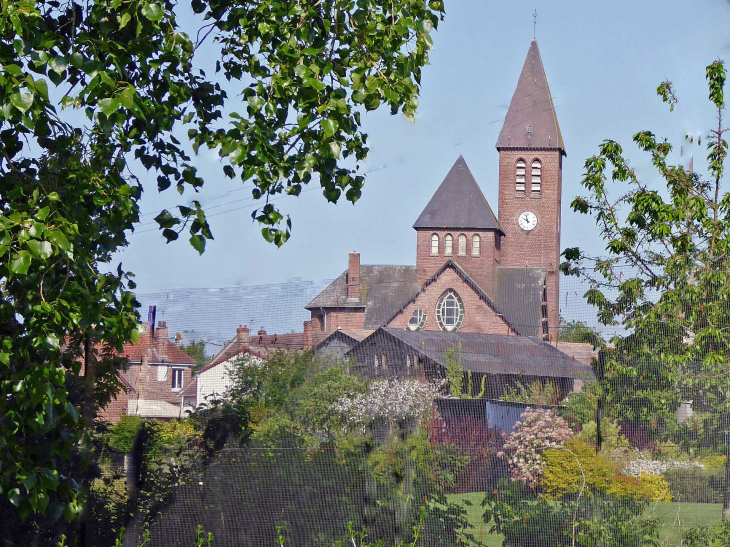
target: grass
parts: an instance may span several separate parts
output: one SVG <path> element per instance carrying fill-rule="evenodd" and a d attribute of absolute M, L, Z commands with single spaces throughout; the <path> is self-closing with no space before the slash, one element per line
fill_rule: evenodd
<path fill-rule="evenodd" d="M 720 521 L 722 508 L 721 504 L 687 503 L 653 503 L 647 508 L 646 517 L 659 519 L 659 536 L 661 544 L 667 547 L 676 547 L 680 545 L 680 530 L 700 525 L 708 526 Z M 462 503 L 467 511 L 467 518 L 474 527 L 468 531 L 478 540 L 488 547 L 502 547 L 503 536 L 499 534 L 488 534 L 489 525 L 484 523 L 481 517 L 483 510 L 480 505 L 484 496 L 484 492 L 472 492 L 474 493 L 456 494 L 447 496 L 451 502 Z M 472 503 L 472 505 L 463 504 L 464 500 Z"/>

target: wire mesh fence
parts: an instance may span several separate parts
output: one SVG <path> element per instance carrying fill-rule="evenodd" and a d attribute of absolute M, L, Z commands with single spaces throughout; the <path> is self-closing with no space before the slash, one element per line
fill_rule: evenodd
<path fill-rule="evenodd" d="M 139 342 L 126 350 L 127 366 L 119 375 L 124 387 L 99 415 L 88 465 L 77 463 L 87 485 L 83 519 L 63 525 L 34 517 L 4 523 L 3 540 L 14 544 L 63 545 L 62 533 L 79 545 L 122 546 L 322 546 L 471 545 L 532 547 L 682 545 L 728 545 L 728 527 L 718 527 L 728 496 L 728 410 L 716 393 L 729 393 L 730 367 L 701 384 L 688 382 L 687 375 L 703 376 L 702 363 L 637 362 L 618 354 L 612 336 L 622 332 L 603 328 L 582 298 L 582 286 L 563 280 L 560 339 L 509 332 L 468 332 L 463 329 L 429 331 L 418 312 L 403 326 L 372 329 L 338 328 L 274 334 L 264 321 L 258 333 L 237 324 L 232 312 L 194 316 L 198 307 L 161 304 Z M 461 296 L 453 310 L 442 309 L 440 322 L 458 321 L 459 305 L 476 306 Z M 218 310 L 236 309 L 233 298 Z M 256 290 L 245 287 L 227 295 Z"/>

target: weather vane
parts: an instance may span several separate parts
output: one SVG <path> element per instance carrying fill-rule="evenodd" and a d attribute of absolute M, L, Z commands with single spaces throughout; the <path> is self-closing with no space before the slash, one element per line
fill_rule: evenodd
<path fill-rule="evenodd" d="M 533 15 L 534 22 L 533 23 L 533 37 L 535 40 L 536 36 L 536 23 L 537 15 L 537 11 L 535 8 Z"/>

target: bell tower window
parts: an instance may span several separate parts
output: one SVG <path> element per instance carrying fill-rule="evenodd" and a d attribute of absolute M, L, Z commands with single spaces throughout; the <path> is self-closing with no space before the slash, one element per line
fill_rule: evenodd
<path fill-rule="evenodd" d="M 467 240 L 466 235 L 462 234 L 460 234 L 458 238 L 458 252 L 459 256 L 466 256 L 467 252 Z"/>
<path fill-rule="evenodd" d="M 516 162 L 516 190 L 518 194 L 524 195 L 525 191 L 526 164 L 523 159 L 521 159 Z"/>
<path fill-rule="evenodd" d="M 453 239 L 452 235 L 448 234 L 445 237 L 445 249 L 444 254 L 450 257 L 453 253 Z"/>
<path fill-rule="evenodd" d="M 539 194 L 541 191 L 541 163 L 539 160 L 535 160 L 532 162 L 531 175 L 531 192 Z"/>
<path fill-rule="evenodd" d="M 431 255 L 436 257 L 439 253 L 439 237 L 437 234 L 433 234 L 431 238 Z"/>

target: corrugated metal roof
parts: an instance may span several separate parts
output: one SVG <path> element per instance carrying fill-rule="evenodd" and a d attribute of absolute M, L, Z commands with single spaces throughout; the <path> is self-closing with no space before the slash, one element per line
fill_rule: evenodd
<path fill-rule="evenodd" d="M 417 271 L 415 266 L 384 265 L 361 265 L 360 270 L 360 292 L 361 298 L 359 302 L 348 302 L 347 295 L 347 269 L 310 303 L 306 307 L 307 309 L 328 308 L 365 308 L 365 315 L 363 328 L 372 330 L 380 326 L 410 297 L 418 290 Z"/>
<path fill-rule="evenodd" d="M 558 149 L 565 153 L 565 147 L 559 126 L 552 98 L 536 40 L 532 40 L 529 50 L 496 145 L 497 149 L 506 148 L 537 148 Z"/>
<path fill-rule="evenodd" d="M 499 223 L 466 163 L 463 156 L 459 156 L 455 163 L 418 218 L 413 226 L 416 229 L 472 229 L 501 230 Z"/>
<path fill-rule="evenodd" d="M 410 331 L 402 329 L 382 328 L 371 336 L 377 336 L 381 331 L 400 341 L 424 356 L 445 367 L 445 352 L 452 348 L 460 356 L 463 370 L 474 372 L 494 374 L 506 374 L 549 377 L 580 378 L 588 379 L 592 377 L 591 368 L 565 354 L 549 344 L 533 337 L 491 334 L 431 331 Z"/>

